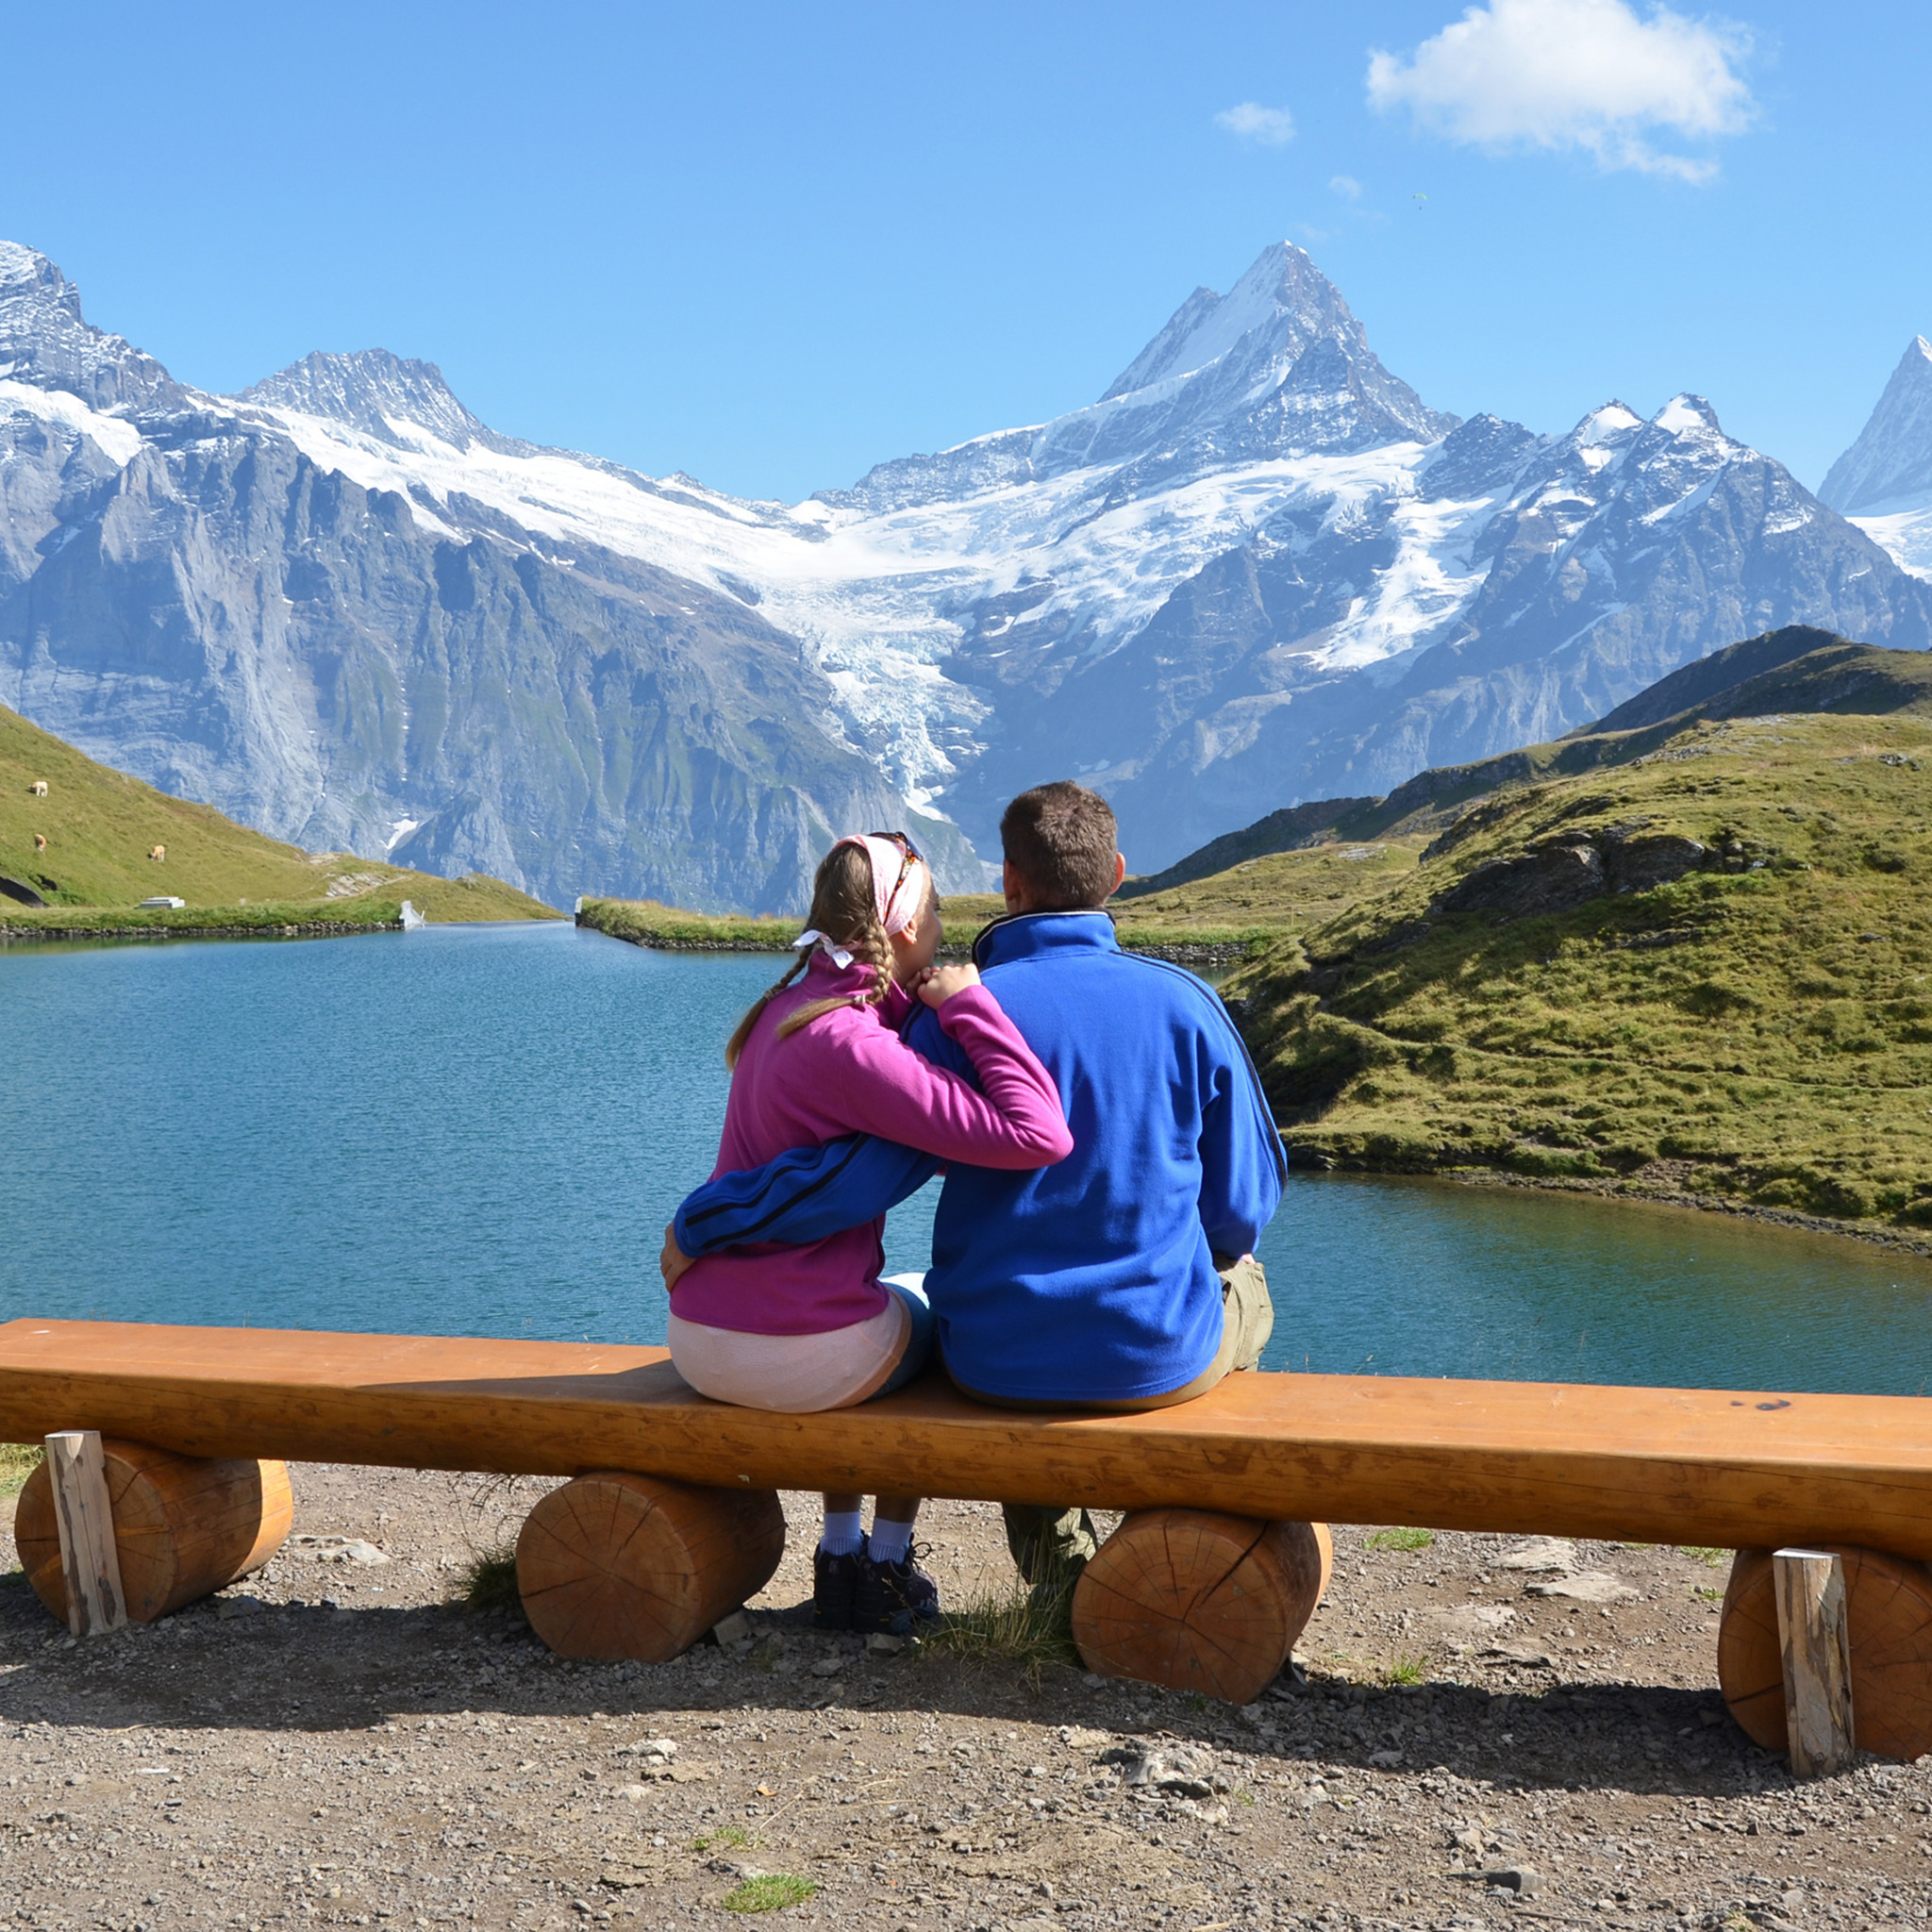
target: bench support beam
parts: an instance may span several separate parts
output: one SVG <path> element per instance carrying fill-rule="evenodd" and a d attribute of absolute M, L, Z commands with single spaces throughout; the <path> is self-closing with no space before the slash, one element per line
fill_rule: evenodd
<path fill-rule="evenodd" d="M 1326 1525 L 1291 1522 L 1266 1522 L 1207 1510 L 1164 1507 L 1129 1513 L 1080 1575 L 1072 1603 L 1074 1637 L 1087 1666 L 1096 1673 L 1193 1690 L 1239 1704 L 1250 1703 L 1277 1675 L 1322 1595 L 1332 1557 Z"/>
<path fill-rule="evenodd" d="M 1850 1544 L 1822 1543 L 1807 1547 L 1807 1556 L 1837 1559 L 1842 1598 L 1851 1741 L 1860 1750 L 1908 1762 L 1932 1750 L 1932 1567 L 1909 1558 Z M 1738 1551 L 1723 1605 L 1718 1649 L 1719 1681 L 1732 1715 L 1752 1740 L 1770 1752 L 1792 1751 L 1792 1731 L 1787 1699 L 1786 1634 L 1792 1614 L 1781 1610 L 1774 1552 L 1761 1548 Z M 1829 1662 L 1811 1673 L 1823 1684 L 1831 1682 Z M 1800 1625 L 1811 1612 L 1800 1607 Z"/>
<path fill-rule="evenodd" d="M 147 1624 L 259 1568 L 280 1549 L 292 1523 L 292 1495 L 282 1462 L 185 1457 L 135 1442 L 81 1432 L 65 1432 L 47 1438 L 48 1460 L 29 1476 L 16 1507 L 14 1537 L 28 1581 L 49 1612 L 75 1629 L 118 1627 L 118 1622 Z M 98 1491 L 86 1507 L 87 1535 L 98 1527 L 106 1545 L 86 1559 L 77 1591 L 68 1551 L 74 1536 L 70 1500 L 59 1491 L 73 1455 L 61 1445 L 77 1437 L 92 1439 Z M 120 1609 L 117 1623 L 96 1623 L 89 1585 L 110 1563 Z"/>
<path fill-rule="evenodd" d="M 550 1492 L 532 1510 L 518 1539 L 516 1560 L 520 1593 L 531 1628 L 555 1653 L 573 1658 L 661 1662 L 679 1655 L 769 1581 L 782 1557 L 786 1524 L 775 1491 L 710 1489 L 622 1471 L 587 1474 Z"/>

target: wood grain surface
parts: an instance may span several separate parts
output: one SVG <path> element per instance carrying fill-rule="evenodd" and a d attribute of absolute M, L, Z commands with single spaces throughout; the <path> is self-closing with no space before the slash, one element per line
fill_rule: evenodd
<path fill-rule="evenodd" d="M 1332 1520 L 1725 1546 L 1847 1541 L 1932 1558 L 1932 1410 L 1911 1398 L 1241 1373 L 1189 1404 L 1145 1413 L 1056 1415 L 974 1406 L 934 1374 L 888 1398 L 832 1414 L 788 1416 L 711 1403 L 685 1387 L 661 1348 L 21 1320 L 0 1325 L 0 1440 L 35 1441 L 57 1428 L 92 1427 L 195 1456 L 264 1457 L 566 1475 L 620 1467 L 710 1485 L 873 1491 L 882 1484 L 931 1495 L 1134 1508 L 1189 1505 L 1269 1520 Z"/>
<path fill-rule="evenodd" d="M 1857 1747 L 1889 1757 L 1910 1761 L 1932 1749 L 1932 1569 L 1876 1550 L 1834 1544 L 1819 1545 L 1841 1560 L 1851 1656 L 1853 1734 Z M 1766 1750 L 1784 1752 L 1790 1747 L 1772 1551 L 1747 1547 L 1737 1551 L 1722 1611 L 1718 1655 L 1720 1685 L 1732 1714 L 1749 1737 Z"/>
<path fill-rule="evenodd" d="M 1089 1670 L 1246 1704 L 1256 1699 L 1281 1669 L 1322 1593 L 1324 1548 L 1313 1525 L 1304 1523 L 1265 1523 L 1221 1512 L 1160 1507 L 1128 1514 L 1080 1574 L 1071 1605 L 1074 1639 Z"/>
<path fill-rule="evenodd" d="M 1850 1652 L 1842 1558 L 1834 1552 L 1788 1547 L 1773 1551 L 1773 1573 L 1779 1624 L 1790 1766 L 1795 1777 L 1832 1776 L 1848 1766 L 1855 1757 Z"/>
<path fill-rule="evenodd" d="M 542 1497 L 525 1521 L 517 1544 L 517 1576 L 524 1607 L 533 1631 L 555 1652 L 569 1658 L 661 1662 L 679 1655 L 769 1581 L 782 1557 L 786 1524 L 774 1491 L 721 1491 L 623 1472 L 597 1472 L 577 1478 Z"/>
<path fill-rule="evenodd" d="M 102 1439 L 97 1430 L 54 1432 L 44 1439 L 44 1459 L 35 1474 L 42 1478 L 57 1528 L 62 1604 L 59 1613 L 75 1638 L 108 1633 L 125 1626 L 127 1621 Z"/>
<path fill-rule="evenodd" d="M 139 1442 L 108 1438 L 103 1444 L 108 1499 L 127 1618 L 145 1624 L 257 1570 L 281 1547 L 292 1524 L 292 1495 L 286 1468 L 278 1461 L 188 1458 Z M 44 1463 L 31 1474 L 16 1505 L 14 1537 L 28 1581 L 51 1614 L 66 1622 L 68 1609 L 51 1480 Z"/>

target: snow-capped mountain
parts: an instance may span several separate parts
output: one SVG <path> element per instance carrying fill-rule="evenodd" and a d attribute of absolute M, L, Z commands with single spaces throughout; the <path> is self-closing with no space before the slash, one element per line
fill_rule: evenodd
<path fill-rule="evenodd" d="M 103 759 L 310 848 L 388 849 L 433 871 L 489 870 L 566 906 L 577 890 L 641 892 L 695 905 L 791 906 L 831 834 L 854 824 L 903 824 L 906 803 L 843 738 L 831 688 L 785 637 L 739 599 L 643 559 L 522 527 L 490 504 L 454 494 L 462 530 L 425 508 L 426 485 L 366 488 L 341 463 L 317 464 L 264 408 L 191 391 L 118 339 L 86 327 L 71 285 L 32 251 L 0 244 L 0 700 Z M 377 355 L 298 364 L 275 393 L 348 416 L 339 434 L 393 453 L 400 443 L 495 463 L 520 448 L 473 424 L 429 367 Z M 949 824 L 922 824 L 944 879 L 977 885 L 984 870 Z"/>
<path fill-rule="evenodd" d="M 93 753 L 304 843 L 379 844 L 403 828 L 411 863 L 486 866 L 560 901 L 577 890 L 636 891 L 711 905 L 795 905 L 826 826 L 918 811 L 954 883 L 977 883 L 1003 798 L 1040 778 L 1078 772 L 1113 797 L 1140 871 L 1303 795 L 1387 788 L 1419 769 L 1568 729 L 1705 651 L 1787 621 L 1900 642 L 1927 641 L 1928 590 L 1769 459 L 1724 437 L 1707 403 L 1680 396 L 1647 423 L 1612 403 L 1560 438 L 1433 411 L 1379 362 L 1342 298 L 1298 248 L 1277 243 L 1224 296 L 1198 289 L 1096 403 L 1050 421 L 892 462 L 796 506 L 751 502 L 495 434 L 462 407 L 433 366 L 377 352 L 312 356 L 231 399 L 187 391 L 123 341 L 89 328 L 58 271 L 26 249 L 0 252 L 0 696 Z"/>
<path fill-rule="evenodd" d="M 1863 431 L 1829 470 L 1819 492 L 1821 499 L 1854 520 L 1906 567 L 1932 579 L 1932 344 L 1920 335 L 1908 344 Z"/>

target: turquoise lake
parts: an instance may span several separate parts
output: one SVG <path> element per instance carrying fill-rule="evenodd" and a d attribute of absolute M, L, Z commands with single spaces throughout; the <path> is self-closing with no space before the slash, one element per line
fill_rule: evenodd
<path fill-rule="evenodd" d="M 739 1012 L 776 972 L 770 957 L 661 955 L 561 925 L 458 927 L 332 941 L 14 947 L 0 951 L 0 1321 L 22 1315 L 660 1341 L 666 1310 L 655 1263 L 662 1226 L 684 1191 L 710 1170 L 727 1086 L 720 1048 Z M 1932 1264 L 1843 1240 L 1774 1230 L 1721 1216 L 1442 1182 L 1297 1175 L 1261 1247 L 1278 1313 L 1268 1366 L 1316 1371 L 1917 1393 L 1932 1379 Z M 931 1191 L 893 1214 L 887 1245 L 893 1268 L 924 1265 Z"/>

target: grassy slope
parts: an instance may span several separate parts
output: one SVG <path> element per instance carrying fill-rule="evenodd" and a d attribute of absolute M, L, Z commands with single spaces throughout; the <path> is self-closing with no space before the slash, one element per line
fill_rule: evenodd
<path fill-rule="evenodd" d="M 33 884 L 50 903 L 45 912 L 0 897 L 0 924 L 8 928 L 115 926 L 274 925 L 328 921 L 391 924 L 405 897 L 435 922 L 556 917 L 552 909 L 486 874 L 456 882 L 344 855 L 311 855 L 235 824 L 210 807 L 174 798 L 103 765 L 0 707 L 0 874 Z M 166 892 L 189 902 L 180 912 L 136 912 L 138 900 Z M 44 778 L 50 791 L 44 800 L 30 795 L 30 783 Z M 157 844 L 166 846 L 166 860 L 155 863 L 144 856 Z M 34 848 L 36 832 L 48 841 L 45 852 Z"/>
<path fill-rule="evenodd" d="M 1481 1163 L 1538 1175 L 1612 1176 L 1831 1216 L 1932 1226 L 1932 710 L 1888 707 L 1889 716 L 1787 716 L 1660 726 L 1594 749 L 1590 768 L 1564 776 L 1550 746 L 1527 755 L 1540 776 L 1474 807 L 1409 878 L 1283 944 L 1229 984 L 1288 1139 L 1318 1159 L 1410 1170 Z M 1672 884 L 1540 916 L 1431 915 L 1430 902 L 1483 860 L 1510 857 L 1555 831 L 1575 836 L 1636 818 L 1733 853 L 1729 870 L 1699 870 Z M 1907 668 L 1932 690 L 1932 658 Z"/>

